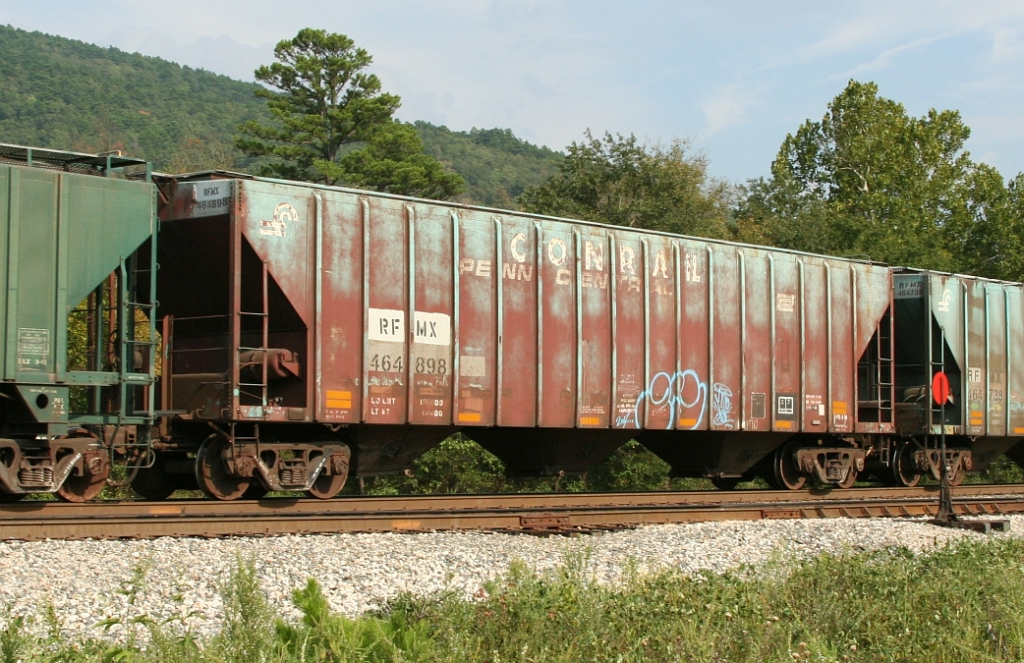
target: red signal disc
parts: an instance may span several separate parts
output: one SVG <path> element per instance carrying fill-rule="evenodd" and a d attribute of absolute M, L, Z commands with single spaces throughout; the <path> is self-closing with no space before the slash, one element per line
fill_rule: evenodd
<path fill-rule="evenodd" d="M 944 372 L 937 372 L 934 376 L 932 386 L 933 397 L 937 405 L 942 405 L 947 402 L 950 394 L 950 386 L 948 378 Z"/>

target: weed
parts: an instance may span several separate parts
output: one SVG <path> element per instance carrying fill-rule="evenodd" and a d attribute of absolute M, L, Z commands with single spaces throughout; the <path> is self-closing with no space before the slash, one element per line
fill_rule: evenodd
<path fill-rule="evenodd" d="M 303 615 L 301 624 L 289 625 L 279 620 L 277 630 L 279 637 L 295 660 L 326 660 L 343 662 L 392 663 L 434 660 L 434 645 L 427 632 L 426 623 L 408 619 L 404 613 L 396 612 L 385 618 L 370 616 L 354 620 L 332 613 L 319 585 L 314 579 L 310 579 L 305 587 L 293 592 L 293 602 Z"/>
<path fill-rule="evenodd" d="M 5 605 L 3 614 L 4 626 L 0 633 L 0 663 L 16 663 L 23 660 L 29 650 L 33 640 L 25 631 L 25 617 L 21 615 L 12 615 L 11 605 Z"/>
<path fill-rule="evenodd" d="M 119 643 L 67 640 L 58 612 L 51 608 L 42 616 L 45 635 L 32 636 L 25 620 L 8 612 L 0 637 L 0 662 L 49 663 L 103 660 L 172 663 L 407 663 L 423 661 L 530 661 L 539 663 L 673 661 L 721 662 L 826 661 L 836 663 L 940 660 L 955 663 L 1024 659 L 1024 541 L 1001 539 L 960 543 L 921 556 L 902 548 L 793 562 L 778 556 L 765 568 L 684 576 L 677 572 L 641 573 L 635 562 L 627 570 L 624 581 L 612 587 L 595 581 L 587 553 L 572 555 L 556 570 L 538 573 L 519 562 L 468 600 L 452 590 L 425 597 L 402 594 L 372 613 L 353 619 L 334 613 L 320 585 L 313 579 L 292 594 L 302 619 L 289 623 L 275 614 L 259 586 L 255 563 L 240 559 L 221 589 L 224 607 L 222 631 L 206 641 L 167 625 L 193 616 L 182 614 L 160 625 L 136 612 L 146 570 L 140 566 L 123 585 L 125 611 L 110 623 L 128 627 Z"/>
<path fill-rule="evenodd" d="M 255 561 L 240 559 L 221 588 L 221 596 L 224 610 L 222 630 L 212 644 L 220 659 L 227 663 L 261 663 L 281 660 L 280 647 L 275 638 L 275 615 L 259 585 Z"/>

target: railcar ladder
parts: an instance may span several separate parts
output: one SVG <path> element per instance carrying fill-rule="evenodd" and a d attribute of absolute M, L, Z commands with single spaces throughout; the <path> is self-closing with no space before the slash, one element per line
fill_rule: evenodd
<path fill-rule="evenodd" d="M 115 431 L 108 443 L 115 441 L 123 426 L 132 424 L 142 417 L 150 426 L 155 419 L 154 402 L 155 379 L 153 369 L 156 361 L 155 280 L 151 269 L 139 268 L 137 256 L 120 262 L 115 285 L 112 278 L 109 295 L 110 305 L 111 336 L 108 342 L 120 339 L 116 370 L 118 374 L 118 410 L 116 414 Z M 152 466 L 151 435 L 148 426 L 140 429 L 135 437 L 126 434 L 117 445 L 123 450 L 133 452 L 135 460 L 126 461 L 125 466 L 129 471 L 137 468 Z M 150 273 L 149 302 L 139 301 L 138 276 L 144 273 Z M 134 390 L 142 388 L 142 408 L 138 407 Z M 140 325 L 144 326 L 145 332 L 139 333 Z"/>
<path fill-rule="evenodd" d="M 251 362 L 259 361 L 260 367 L 258 374 L 260 378 L 260 382 L 242 382 L 243 377 L 240 370 L 239 381 L 239 390 L 251 397 L 256 397 L 264 408 L 268 405 L 268 383 L 267 356 L 269 345 L 269 297 L 268 282 L 269 276 L 267 262 L 262 262 L 261 295 L 262 311 L 250 312 L 238 310 L 239 322 L 246 316 L 261 319 L 262 327 L 261 345 L 257 347 L 240 346 L 238 350 L 239 356 L 252 351 Z"/>
<path fill-rule="evenodd" d="M 154 277 L 151 269 L 140 269 L 137 264 L 137 259 L 132 259 L 127 266 L 122 261 L 121 268 L 122 275 L 127 274 L 127 287 L 121 287 L 120 300 L 124 302 L 125 319 L 122 323 L 120 332 L 124 340 L 123 353 L 120 364 L 121 380 L 121 402 L 124 403 L 129 383 L 133 387 L 144 386 L 143 407 L 141 411 L 133 406 L 133 410 L 130 414 L 134 416 L 144 416 L 151 420 L 154 416 L 154 392 L 155 378 L 149 376 L 141 385 L 137 378 L 130 381 L 125 378 L 126 368 L 131 361 L 132 372 L 146 371 L 156 363 L 156 341 L 155 300 L 151 291 L 150 302 L 133 301 L 128 297 L 135 292 L 134 299 L 138 299 L 138 274 L 149 273 L 152 291 Z M 142 370 L 136 367 L 137 352 L 141 356 Z M 140 338 L 139 332 L 139 324 L 144 324 L 146 331 Z M 141 313 L 144 320 L 139 319 Z"/>
<path fill-rule="evenodd" d="M 932 390 L 933 379 L 936 373 L 942 372 L 946 372 L 946 356 L 945 352 L 946 340 L 944 329 L 940 328 L 938 355 L 937 360 L 934 344 L 932 346 L 930 361 L 930 365 L 931 369 L 928 378 L 927 397 L 927 404 L 930 414 L 927 421 L 927 427 L 930 433 L 936 422 L 943 428 L 946 424 L 943 417 L 945 410 L 943 406 L 936 403 L 934 397 Z"/>
<path fill-rule="evenodd" d="M 893 415 L 895 398 L 894 362 L 893 321 L 891 312 L 887 312 L 880 323 L 878 328 L 876 353 L 878 358 L 876 380 L 878 395 L 878 415 L 879 423 L 894 423 Z"/>

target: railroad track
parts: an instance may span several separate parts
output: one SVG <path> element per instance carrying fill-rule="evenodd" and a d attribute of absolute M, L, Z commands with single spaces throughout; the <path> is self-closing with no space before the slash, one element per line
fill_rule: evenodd
<path fill-rule="evenodd" d="M 247 502 L 218 502 L 207 500 L 109 501 L 78 504 L 55 502 L 24 502 L 0 505 L 0 540 L 152 538 L 163 536 L 209 537 L 358 532 L 406 532 L 444 530 L 491 530 L 536 533 L 566 533 L 628 528 L 651 524 L 730 520 L 860 517 L 915 517 L 935 515 L 938 507 L 938 487 L 918 488 L 858 488 L 846 490 L 645 492 L 641 493 L 577 493 L 382 497 L 354 497 L 323 501 L 306 499 L 278 498 Z M 1024 485 L 965 485 L 953 489 L 955 512 L 961 516 L 1024 514 Z"/>

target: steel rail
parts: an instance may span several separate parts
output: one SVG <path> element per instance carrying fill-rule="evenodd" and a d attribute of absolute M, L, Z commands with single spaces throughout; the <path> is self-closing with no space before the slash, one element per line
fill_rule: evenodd
<path fill-rule="evenodd" d="M 161 502 L 108 501 L 79 504 L 36 501 L 0 505 L 0 540 L 153 538 L 162 536 L 206 537 L 369 532 L 404 532 L 450 530 L 491 530 L 537 533 L 565 533 L 627 528 L 652 524 L 731 520 L 858 517 L 932 517 L 938 510 L 938 486 L 922 488 L 859 488 L 846 490 L 653 492 L 649 493 L 571 493 L 376 497 L 348 497 L 326 501 L 277 497 L 255 501 L 170 500 Z M 954 508 L 959 516 L 1024 514 L 1024 485 L 966 485 L 954 489 Z"/>

